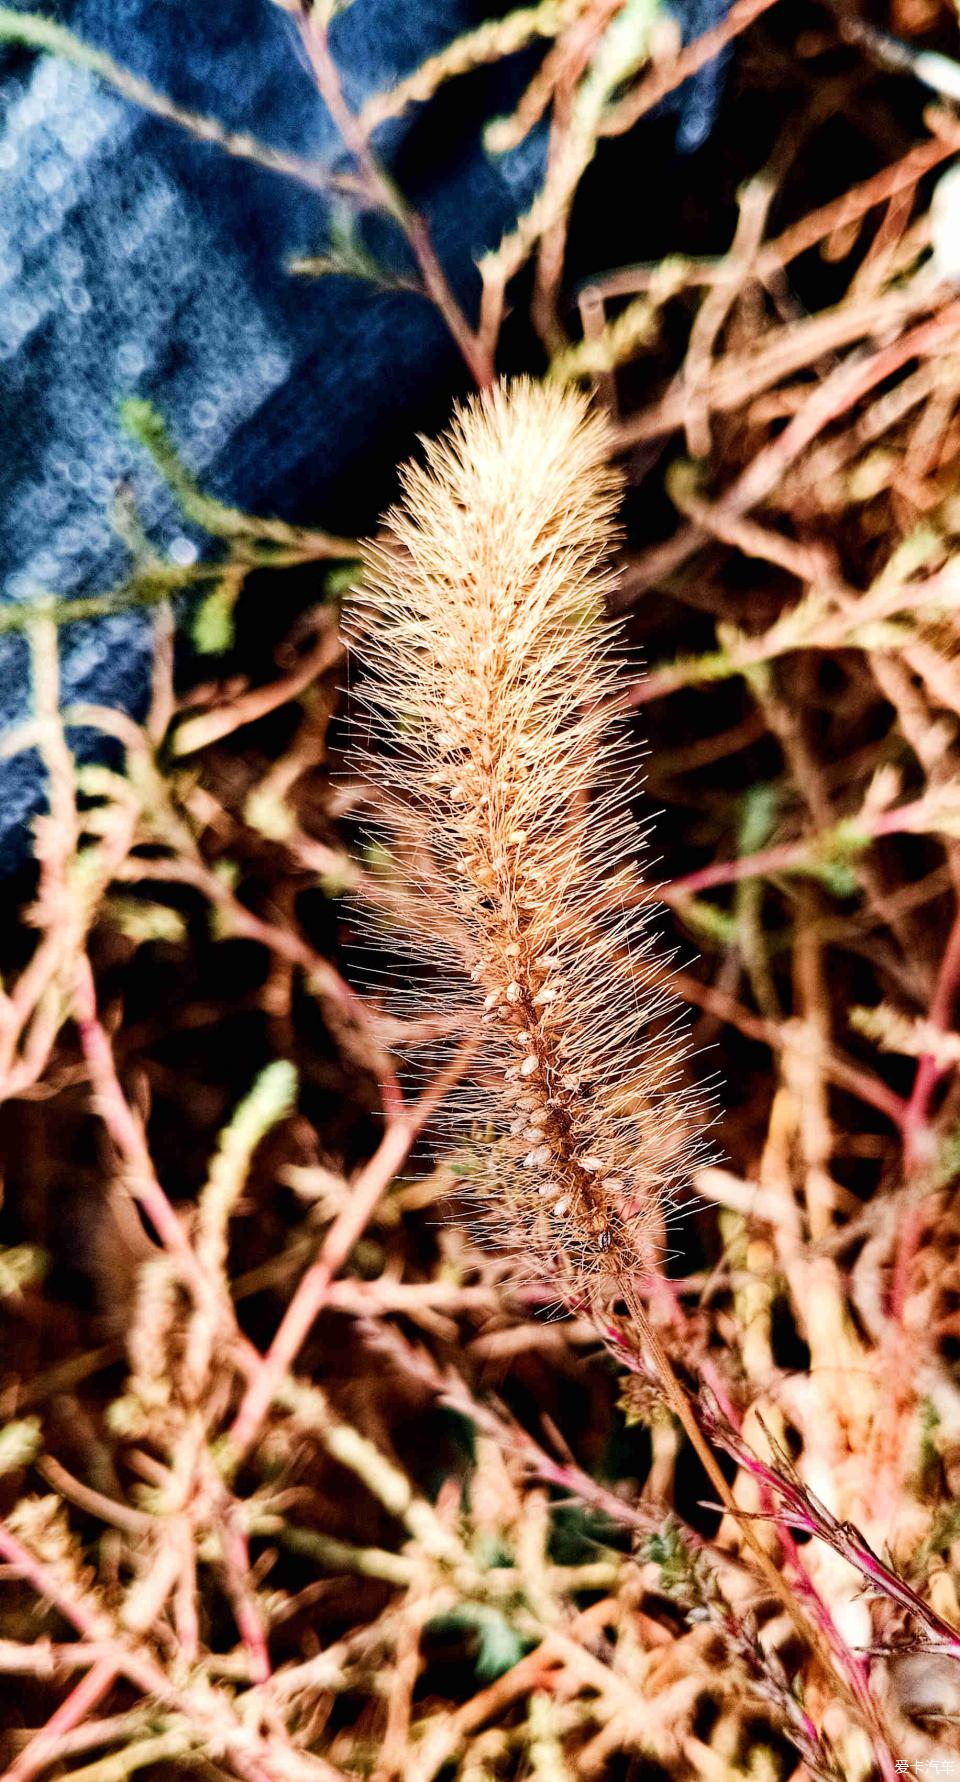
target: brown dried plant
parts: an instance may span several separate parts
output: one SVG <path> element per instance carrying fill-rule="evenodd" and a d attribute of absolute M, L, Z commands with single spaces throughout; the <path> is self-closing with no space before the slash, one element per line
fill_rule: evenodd
<path fill-rule="evenodd" d="M 449 432 L 400 473 L 405 500 L 388 516 L 385 537 L 369 550 L 365 588 L 375 621 L 352 621 L 356 651 L 366 669 L 357 697 L 390 746 L 382 755 L 360 742 L 358 763 L 389 799 L 394 828 L 425 874 L 431 954 L 441 967 L 431 998 L 451 1003 L 449 1026 L 479 1029 L 472 1062 L 444 1104 L 449 1117 L 482 1141 L 463 1171 L 472 1181 L 468 1212 L 481 1237 L 520 1261 L 523 1274 L 555 1286 L 563 1302 L 587 1307 L 618 1351 L 638 1340 L 724 1504 L 739 1512 L 644 1305 L 668 1209 L 704 1158 L 710 1099 L 684 1075 L 685 1025 L 655 952 L 636 856 L 641 837 L 630 807 L 638 779 L 629 742 L 617 720 L 616 631 L 605 618 L 618 479 L 607 465 L 607 427 L 577 394 L 522 380 L 483 393 L 459 411 Z M 743 1534 L 777 1596 L 781 1582 L 747 1524 Z M 627 1306 L 636 1335 L 628 1338 L 609 1316 L 617 1301 Z M 415 973 L 401 1000 L 421 1010 L 425 995 Z"/>
<path fill-rule="evenodd" d="M 604 616 L 619 480 L 607 463 L 608 431 L 579 395 L 522 381 L 499 387 L 461 409 L 449 433 L 403 472 L 404 502 L 388 517 L 386 538 L 369 552 L 365 596 L 376 611 L 372 624 L 353 624 L 365 671 L 356 697 L 388 741 L 386 751 L 361 750 L 366 773 L 391 792 L 391 814 L 408 851 L 425 849 L 432 867 L 421 887 L 448 920 L 430 936 L 438 993 L 458 1021 L 481 1031 L 472 1070 L 446 1105 L 455 1123 L 483 1134 L 469 1207 L 487 1240 L 523 1259 L 525 1271 L 563 1283 L 565 1294 L 607 1301 L 649 1271 L 662 1241 L 663 1215 L 702 1154 L 707 1099 L 683 1080 L 684 1027 L 654 957 L 649 905 L 639 902 L 636 751 L 611 709 L 617 690 L 616 633 Z M 403 996 L 423 1007 L 422 973 Z"/>

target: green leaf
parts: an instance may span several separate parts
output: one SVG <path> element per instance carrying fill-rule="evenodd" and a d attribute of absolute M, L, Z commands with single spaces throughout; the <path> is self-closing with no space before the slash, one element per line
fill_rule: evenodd
<path fill-rule="evenodd" d="M 772 784 L 760 783 L 749 788 L 742 799 L 737 849 L 741 857 L 749 855 L 762 849 L 770 839 L 776 819 L 779 799 L 778 788 Z"/>
<path fill-rule="evenodd" d="M 475 1635 L 474 1665 L 477 1679 L 484 1682 L 493 1681 L 513 1667 L 536 1642 L 533 1638 L 519 1632 L 499 1609 L 473 1602 L 464 1602 L 429 1624 L 434 1633 L 462 1630 Z"/>
<path fill-rule="evenodd" d="M 678 906 L 678 912 L 689 926 L 704 939 L 718 943 L 722 947 L 732 946 L 736 940 L 738 927 L 736 916 L 720 908 L 710 900 L 700 897 L 692 897 L 683 900 Z"/>
<path fill-rule="evenodd" d="M 221 655 L 233 646 L 235 635 L 234 613 L 239 590 L 233 577 L 223 581 L 202 601 L 193 618 L 191 629 L 192 642 L 200 654 Z"/>
<path fill-rule="evenodd" d="M 107 913 L 124 936 L 138 944 L 155 942 L 178 943 L 186 938 L 186 925 L 182 914 L 169 906 L 136 898 L 114 897 L 107 901 Z"/>

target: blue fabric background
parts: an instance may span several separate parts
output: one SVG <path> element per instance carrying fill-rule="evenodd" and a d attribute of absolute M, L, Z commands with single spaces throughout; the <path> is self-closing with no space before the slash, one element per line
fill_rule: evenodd
<path fill-rule="evenodd" d="M 0 600 L 103 590 L 121 575 L 125 556 L 109 524 L 109 507 L 119 482 L 129 482 L 154 539 L 175 550 L 185 527 L 170 496 L 116 420 L 123 395 L 148 395 L 167 421 L 178 449 L 207 490 L 239 506 L 348 531 L 357 518 L 336 512 L 332 488 L 421 417 L 430 394 L 463 388 L 463 370 L 438 318 L 426 302 L 343 278 L 307 282 L 284 271 L 290 257 L 323 251 L 330 217 L 326 201 L 305 188 L 221 154 L 137 109 L 83 71 L 50 57 L 11 54 L 0 87 Z M 278 146 L 337 165 L 343 151 L 303 60 L 293 22 L 267 0 L 222 0 L 202 7 L 185 0 L 76 0 L 55 15 L 181 103 Z M 498 162 L 484 155 L 477 130 L 466 130 L 432 166 L 429 187 L 411 194 L 428 213 L 447 273 L 468 304 L 475 295 L 474 257 L 497 240 L 537 187 L 543 136 Z M 385 87 L 484 14 L 467 0 L 358 0 L 334 22 L 334 42 L 351 103 Z M 131 613 L 67 627 L 62 632 L 64 700 L 92 699 L 139 711 L 146 694 L 148 624 Z M 27 818 L 43 800 L 37 758 L 26 754 L 0 766 L 0 870 L 23 858 Z M 722 76 L 716 63 L 682 91 L 677 147 L 695 148 L 708 134 Z M 0 730 L 22 718 L 28 701 L 27 652 L 22 637 L 0 638 Z M 722 17 L 728 0 L 673 0 L 688 38 Z M 396 157 L 417 118 L 385 130 L 380 150 Z"/>

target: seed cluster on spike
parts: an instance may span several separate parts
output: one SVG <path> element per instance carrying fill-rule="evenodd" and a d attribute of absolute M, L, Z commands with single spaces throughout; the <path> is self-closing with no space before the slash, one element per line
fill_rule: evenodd
<path fill-rule="evenodd" d="M 473 1217 L 487 1239 L 537 1267 L 571 1273 L 587 1283 L 650 1267 L 666 1208 L 700 1154 L 706 1103 L 683 1080 L 684 1028 L 648 928 L 651 909 L 636 867 L 641 839 L 630 810 L 637 779 L 623 727 L 609 716 L 617 685 L 616 639 L 605 612 L 619 483 L 609 464 L 605 426 L 578 394 L 520 381 L 487 392 L 458 411 L 450 430 L 402 472 L 403 497 L 366 559 L 364 620 L 352 626 L 362 671 L 356 693 L 378 746 L 364 752 L 362 769 L 380 788 L 411 888 L 412 951 L 428 957 L 433 975 L 407 995 L 447 1001 L 463 1020 L 479 1024 L 480 1042 L 470 1077 L 454 1098 L 453 1113 L 477 1147 Z"/>

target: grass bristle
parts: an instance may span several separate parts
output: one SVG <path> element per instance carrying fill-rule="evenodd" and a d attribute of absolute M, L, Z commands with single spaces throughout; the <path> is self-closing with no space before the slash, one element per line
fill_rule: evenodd
<path fill-rule="evenodd" d="M 388 796 L 399 857 L 416 862 L 419 890 L 410 907 L 433 906 L 428 947 L 436 966 L 438 931 L 449 937 L 437 976 L 455 1027 L 479 1024 L 477 1054 L 449 1109 L 464 1130 L 484 1130 L 483 1193 L 474 1192 L 470 1215 L 489 1243 L 587 1285 L 650 1269 L 662 1239 L 664 1215 L 702 1151 L 706 1098 L 684 1081 L 685 1034 L 658 959 L 637 858 L 642 841 L 631 807 L 637 790 L 636 753 L 613 710 L 618 688 L 618 635 L 605 610 L 620 483 L 609 463 L 607 428 L 581 395 L 520 380 L 478 397 L 459 411 L 451 429 L 402 472 L 403 501 L 387 517 L 386 534 L 368 554 L 364 593 L 374 616 L 352 627 L 363 670 L 357 689 L 362 769 Z"/>

